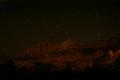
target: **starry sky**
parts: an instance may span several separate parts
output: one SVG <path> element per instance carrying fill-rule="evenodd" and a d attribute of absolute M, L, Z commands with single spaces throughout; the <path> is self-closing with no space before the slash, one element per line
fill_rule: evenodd
<path fill-rule="evenodd" d="M 0 34 L 1 38 L 0 39 L 0 47 L 1 53 L 4 53 L 4 51 L 13 53 L 31 45 L 31 44 L 43 41 L 56 42 L 62 41 L 66 39 L 71 39 L 79 41 L 85 43 L 90 43 L 99 40 L 105 40 L 113 36 L 119 36 L 120 34 L 120 15 L 119 6 L 112 3 L 106 4 L 108 3 L 97 3 L 93 3 L 87 2 L 87 0 L 83 2 L 82 0 L 79 2 L 60 2 L 60 3 L 52 1 L 53 2 L 47 2 L 47 0 L 43 2 L 35 1 L 23 1 L 21 0 L 19 3 L 19 0 L 17 2 L 13 0 L 8 2 L 7 0 L 1 0 L 0 7 Z"/>

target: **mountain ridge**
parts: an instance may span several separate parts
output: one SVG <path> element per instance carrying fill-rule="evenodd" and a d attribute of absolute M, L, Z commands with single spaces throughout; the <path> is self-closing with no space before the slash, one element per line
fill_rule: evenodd
<path fill-rule="evenodd" d="M 73 51 L 78 52 L 82 50 L 86 50 L 88 49 L 95 50 L 100 49 L 107 50 L 111 49 L 112 51 L 113 49 L 116 50 L 113 48 L 117 48 L 116 49 L 120 47 L 120 40 L 119 36 L 118 38 L 116 37 L 114 37 L 106 41 L 98 41 L 93 43 L 87 44 L 82 43 L 78 42 L 77 42 L 74 40 L 68 39 L 62 42 L 43 42 L 34 44 L 30 47 L 25 49 L 19 53 L 17 53 L 21 55 L 22 56 L 26 56 L 24 55 L 28 56 L 32 55 L 31 56 L 37 55 L 37 56 L 41 55 L 45 55 L 45 53 L 47 57 L 47 54 L 51 53 L 55 53 L 65 51 L 69 51 L 67 52 Z"/>

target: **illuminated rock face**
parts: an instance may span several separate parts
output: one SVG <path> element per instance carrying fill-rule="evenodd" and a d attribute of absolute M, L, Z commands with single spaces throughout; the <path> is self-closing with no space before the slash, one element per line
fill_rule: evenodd
<path fill-rule="evenodd" d="M 120 50 L 119 50 L 115 53 L 114 54 L 112 50 L 108 50 L 110 51 L 106 52 L 106 54 L 100 53 L 98 50 L 96 54 L 92 55 L 86 55 L 81 53 L 78 55 L 65 56 L 51 57 L 40 58 L 36 60 L 31 60 L 17 61 L 15 62 L 18 67 L 23 67 L 25 66 L 30 70 L 34 71 L 36 69 L 36 65 L 35 67 L 34 62 L 44 63 L 45 64 L 49 64 L 55 66 L 55 69 L 53 68 L 52 70 L 62 70 L 66 68 L 66 66 L 70 67 L 73 71 L 79 71 L 86 70 L 84 69 L 95 67 L 93 66 L 98 65 L 105 66 L 114 65 L 115 60 L 117 60 L 120 56 Z"/>
<path fill-rule="evenodd" d="M 54 44 L 44 43 L 40 43 L 42 44 L 38 44 L 34 46 L 32 46 L 32 47 L 25 50 L 22 54 L 25 56 L 39 57 L 42 57 L 47 56 L 48 53 L 58 50 L 57 49 L 58 44 Z"/>
<path fill-rule="evenodd" d="M 31 71 L 35 71 L 36 69 L 36 67 L 32 60 L 30 61 L 16 61 L 15 64 L 17 67 L 17 68 L 21 68 L 25 67 Z"/>
<path fill-rule="evenodd" d="M 60 70 L 64 69 L 67 63 L 69 63 L 69 67 L 70 67 L 74 70 L 84 70 L 84 69 L 93 67 L 95 65 L 103 65 L 101 66 L 109 65 L 113 64 L 115 61 L 120 55 L 120 50 L 117 50 L 115 53 L 114 51 L 110 49 L 105 46 L 99 48 L 98 46 L 100 45 L 96 46 L 98 47 L 95 46 L 91 48 L 88 46 L 83 48 L 79 48 L 77 47 L 75 42 L 71 40 L 67 40 L 60 43 L 43 43 L 35 45 L 34 45 L 30 48 L 26 49 L 23 53 L 24 56 L 28 56 L 37 58 L 37 60 L 34 60 L 35 61 L 46 64 L 51 64 L 55 66 Z M 33 68 L 33 66 L 34 68 L 33 63 L 33 59 L 32 62 L 30 61 L 22 63 L 25 65 L 29 63 L 31 67 L 28 68 Z M 82 52 L 80 51 L 79 50 L 79 49 L 83 49 L 86 50 Z M 57 55 L 59 56 L 50 56 L 52 55 Z M 88 52 L 88 54 L 87 54 L 83 52 Z M 64 54 L 68 54 L 67 56 Z M 59 55 L 57 54 L 60 54 L 60 57 Z"/>
<path fill-rule="evenodd" d="M 71 40 L 67 40 L 63 42 L 59 45 L 59 50 L 64 50 L 76 48 L 75 42 Z"/>
<path fill-rule="evenodd" d="M 23 55 L 26 56 L 39 57 L 45 57 L 49 55 L 51 54 L 49 53 L 59 52 L 57 51 L 71 50 L 76 48 L 75 42 L 72 41 L 72 40 L 69 40 L 65 41 L 61 43 L 43 43 L 35 45 L 30 48 L 29 48 L 22 52 Z"/>

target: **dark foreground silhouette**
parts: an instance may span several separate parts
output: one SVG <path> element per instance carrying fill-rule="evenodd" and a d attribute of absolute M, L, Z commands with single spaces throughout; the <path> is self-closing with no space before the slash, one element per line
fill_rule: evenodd
<path fill-rule="evenodd" d="M 114 65 L 111 65 L 107 67 L 99 66 L 99 65 L 94 67 L 90 69 L 87 69 L 83 71 L 72 71 L 70 67 L 66 65 L 65 69 L 60 71 L 51 70 L 51 68 L 54 68 L 55 70 L 55 67 L 51 65 L 47 64 L 39 63 L 35 63 L 36 67 L 37 68 L 33 71 L 30 71 L 29 69 L 25 67 L 17 68 L 14 63 L 13 61 L 10 61 L 4 64 L 1 64 L 0 67 L 0 78 L 7 79 L 17 79 L 15 80 L 20 79 L 34 79 L 47 80 L 45 79 L 49 80 L 53 79 L 58 80 L 118 80 L 120 79 L 119 75 L 120 71 L 120 64 L 118 59 Z"/>

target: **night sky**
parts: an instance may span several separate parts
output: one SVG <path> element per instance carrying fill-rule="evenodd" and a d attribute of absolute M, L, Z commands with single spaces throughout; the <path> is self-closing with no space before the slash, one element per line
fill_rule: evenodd
<path fill-rule="evenodd" d="M 13 0 L 8 2 L 7 0 L 1 0 L 0 7 L 0 47 L 1 53 L 6 53 L 13 54 L 18 51 L 22 50 L 22 49 L 31 45 L 31 44 L 43 41 L 53 42 L 57 42 L 62 41 L 67 39 L 71 39 L 85 43 L 88 43 L 93 42 L 99 40 L 104 40 L 108 39 L 113 36 L 119 36 L 120 34 L 119 29 L 120 31 L 120 13 L 119 9 L 120 7 L 114 3 L 112 1 L 107 3 L 107 1 L 104 3 L 103 1 L 99 2 L 100 1 L 96 2 L 95 0 L 91 1 L 92 2 L 86 0 L 84 1 L 76 1 L 78 0 L 72 1 L 72 0 L 63 2 L 65 1 L 64 0 L 60 1 L 53 1 L 55 0 L 49 1 L 48 0 L 42 1 L 30 1 L 24 0 L 26 1 L 20 0 L 17 1 Z"/>

